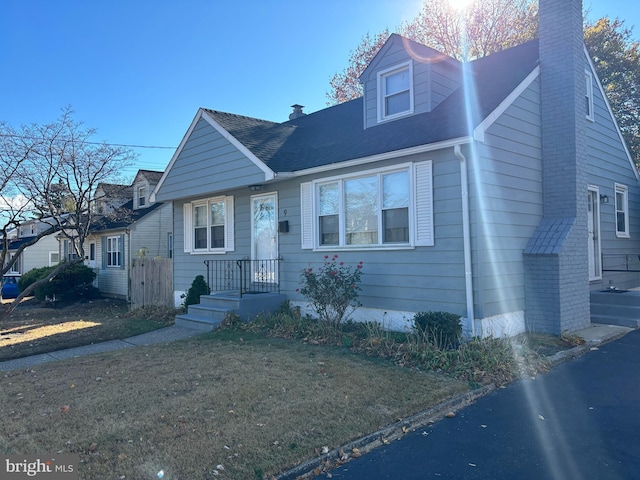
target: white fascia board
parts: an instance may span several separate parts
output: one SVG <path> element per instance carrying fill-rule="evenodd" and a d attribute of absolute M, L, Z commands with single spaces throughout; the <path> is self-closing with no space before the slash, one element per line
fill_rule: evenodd
<path fill-rule="evenodd" d="M 452 148 L 456 145 L 467 144 L 472 142 L 474 138 L 466 136 L 439 142 L 378 154 L 326 165 L 311 168 L 288 173 L 279 173 L 278 176 L 289 178 L 316 174 L 330 171 L 334 171 L 338 168 L 346 168 L 390 159 L 399 158 L 411 155 L 434 151 L 448 148 Z"/>
<path fill-rule="evenodd" d="M 540 67 L 536 66 L 528 76 L 502 101 L 495 110 L 490 113 L 475 129 L 473 133 L 474 139 L 480 142 L 484 142 L 486 130 L 495 122 L 532 83 L 540 74 Z"/>
<path fill-rule="evenodd" d="M 596 85 L 604 100 L 608 112 L 614 124 L 620 141 L 623 147 L 630 165 L 637 181 L 640 182 L 640 176 L 629 151 L 615 116 L 612 110 L 605 91 L 597 74 L 592 60 L 585 45 L 584 48 L 584 53 L 590 68 L 593 77 L 596 81 Z"/>

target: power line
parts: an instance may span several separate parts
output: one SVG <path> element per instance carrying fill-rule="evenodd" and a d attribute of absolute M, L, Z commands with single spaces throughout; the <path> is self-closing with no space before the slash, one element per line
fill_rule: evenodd
<path fill-rule="evenodd" d="M 170 146 L 141 145 L 129 144 L 114 143 L 106 142 L 102 142 L 82 141 L 82 143 L 93 145 L 103 145 L 119 147 L 135 148 L 154 149 L 170 149 L 174 150 L 178 147 Z M 12 134 L 8 134 L 0 133 L 0 137 L 15 138 L 27 139 L 40 141 L 48 139 L 45 138 L 40 138 L 31 136 Z"/>

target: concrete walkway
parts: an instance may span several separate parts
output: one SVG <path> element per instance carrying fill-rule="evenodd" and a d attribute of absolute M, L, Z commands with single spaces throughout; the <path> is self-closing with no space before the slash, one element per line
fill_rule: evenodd
<path fill-rule="evenodd" d="M 120 340 L 114 340 L 78 347 L 0 362 L 0 371 L 7 371 L 31 368 L 45 363 L 98 353 L 113 351 L 132 347 L 166 343 L 191 337 L 203 333 L 200 331 L 184 328 L 173 325 L 173 326 L 163 328 L 135 336 Z"/>

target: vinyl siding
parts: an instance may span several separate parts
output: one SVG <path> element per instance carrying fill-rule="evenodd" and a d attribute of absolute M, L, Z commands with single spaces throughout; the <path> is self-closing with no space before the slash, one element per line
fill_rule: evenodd
<path fill-rule="evenodd" d="M 282 258 L 281 271 L 281 291 L 293 300 L 304 300 L 295 290 L 299 287 L 300 274 L 303 268 L 322 265 L 324 256 L 338 254 L 341 261 L 355 265 L 360 261 L 364 262 L 361 301 L 364 306 L 383 309 L 416 311 L 429 310 L 444 310 L 464 315 L 466 311 L 462 239 L 459 162 L 450 150 L 381 163 L 377 165 L 367 164 L 366 170 L 391 164 L 433 160 L 435 246 L 393 250 L 320 251 L 301 250 L 300 184 L 312 180 L 309 176 L 274 184 L 260 193 L 278 192 L 278 220 L 289 220 L 290 232 L 278 234 L 279 252 Z M 183 201 L 174 202 L 174 235 L 175 241 L 174 286 L 176 291 L 187 291 L 196 274 L 206 275 L 204 259 L 239 258 L 250 257 L 250 193 L 247 188 L 214 193 L 234 196 L 235 202 L 235 251 L 225 255 L 191 255 L 183 252 Z M 327 172 L 326 177 L 357 172 L 357 167 Z"/>
<path fill-rule="evenodd" d="M 38 242 L 31 246 L 25 248 L 21 255 L 20 262 L 20 273 L 24 274 L 33 269 L 49 266 L 49 252 L 59 252 L 59 245 L 55 233 L 41 238 Z"/>
<path fill-rule="evenodd" d="M 163 201 L 168 199 L 194 197 L 205 195 L 212 191 L 218 191 L 251 184 L 264 182 L 265 177 L 264 172 L 219 133 L 204 119 L 200 119 L 192 132 L 156 194 L 156 201 Z"/>
<path fill-rule="evenodd" d="M 365 128 L 375 126 L 378 122 L 378 72 L 410 60 L 412 61 L 413 75 L 414 114 L 426 113 L 432 110 L 453 91 L 459 87 L 460 66 L 450 59 L 446 59 L 440 54 L 434 50 L 431 57 L 426 61 L 422 62 L 408 53 L 401 42 L 390 44 L 384 56 L 378 57 L 378 61 L 363 80 L 365 119 Z M 436 57 L 443 60 L 435 61 Z"/>
<path fill-rule="evenodd" d="M 114 231 L 95 237 L 96 243 L 96 259 L 97 287 L 102 295 L 108 297 L 121 298 L 128 299 L 128 284 L 130 260 L 129 249 L 129 236 L 123 231 Z M 103 267 L 103 254 L 102 237 L 119 236 L 124 234 L 124 256 L 122 260 L 124 268 L 114 267 Z"/>
<path fill-rule="evenodd" d="M 485 132 L 485 144 L 477 144 L 477 154 L 469 153 L 470 200 L 472 213 L 474 292 L 477 318 L 524 310 L 524 281 L 523 250 L 542 217 L 542 175 L 539 97 L 539 82 L 535 81 Z"/>
<path fill-rule="evenodd" d="M 131 241 L 131 251 L 132 257 L 135 257 L 136 253 L 144 248 L 148 249 L 147 254 L 148 257 L 168 257 L 168 233 L 172 231 L 173 227 L 173 214 L 171 202 L 167 202 L 150 214 L 146 215 L 132 226 L 130 231 Z"/>
<path fill-rule="evenodd" d="M 599 187 L 599 194 L 608 196 L 609 204 L 600 204 L 601 249 L 605 259 L 605 267 L 608 262 L 607 257 L 612 255 L 616 256 L 631 255 L 632 263 L 630 269 L 639 270 L 640 266 L 637 256 L 640 251 L 640 188 L 608 109 L 601 91 L 596 85 L 594 76 L 594 122 L 586 120 L 588 180 L 589 184 Z M 628 188 L 630 238 L 616 238 L 614 183 L 625 184 Z M 633 288 L 640 285 L 640 273 L 636 272 L 623 273 L 604 271 L 601 281 L 591 282 L 591 289 L 607 288 L 613 286 L 620 288 Z M 589 68 L 587 63 L 584 68 Z"/>

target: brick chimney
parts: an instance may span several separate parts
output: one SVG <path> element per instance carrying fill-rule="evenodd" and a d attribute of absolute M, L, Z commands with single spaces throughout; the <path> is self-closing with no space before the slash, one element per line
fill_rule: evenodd
<path fill-rule="evenodd" d="M 525 249 L 525 320 L 529 329 L 555 334 L 587 327 L 590 323 L 587 227 L 587 185 L 585 135 L 586 122 L 585 97 L 585 64 L 582 7 L 582 0 L 539 0 L 539 48 L 541 93 L 543 196 L 543 219 Z"/>
<path fill-rule="evenodd" d="M 301 110 L 305 107 L 303 105 L 295 104 L 291 106 L 294 110 L 293 111 L 289 116 L 289 120 L 291 120 L 307 115 Z"/>

